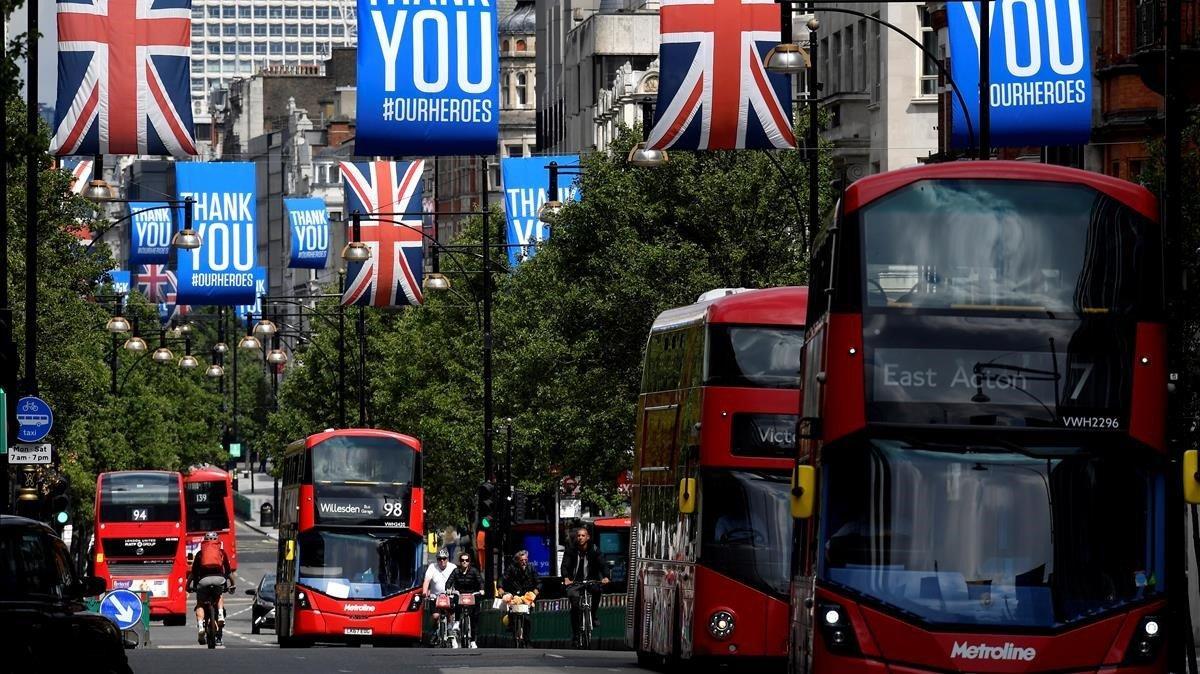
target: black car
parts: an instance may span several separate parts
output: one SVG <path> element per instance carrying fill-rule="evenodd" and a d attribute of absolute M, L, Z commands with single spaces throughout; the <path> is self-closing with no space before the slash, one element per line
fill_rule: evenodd
<path fill-rule="evenodd" d="M 122 636 L 114 622 L 100 615 L 85 612 L 83 598 L 104 593 L 106 588 L 102 578 L 77 576 L 66 547 L 47 525 L 21 517 L 0 514 L 0 634 L 4 634 L 4 668 L 8 671 L 37 672 L 81 671 L 125 674 L 130 672 Z"/>
<path fill-rule="evenodd" d="M 262 577 L 256 589 L 247 589 L 245 593 L 256 597 L 252 605 L 251 630 L 252 634 L 259 634 L 262 627 L 275 628 L 275 615 L 274 611 L 275 593 L 275 574 L 268 573 Z"/>

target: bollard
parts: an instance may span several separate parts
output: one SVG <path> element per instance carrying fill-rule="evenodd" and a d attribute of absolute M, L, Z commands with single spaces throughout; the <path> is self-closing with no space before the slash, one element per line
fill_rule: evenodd
<path fill-rule="evenodd" d="M 260 507 L 260 526 L 264 528 L 273 526 L 274 522 L 274 518 L 273 507 L 271 503 L 267 502 Z"/>

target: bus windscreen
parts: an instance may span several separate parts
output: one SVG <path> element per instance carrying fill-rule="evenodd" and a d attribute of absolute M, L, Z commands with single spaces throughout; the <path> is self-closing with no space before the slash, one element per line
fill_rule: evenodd
<path fill-rule="evenodd" d="M 180 517 L 179 486 L 177 475 L 166 473 L 123 473 L 106 475 L 102 483 L 99 508 L 101 522 L 149 522 L 178 521 Z"/>
<path fill-rule="evenodd" d="M 185 498 L 187 522 L 187 531 L 192 532 L 225 530 L 229 528 L 229 521 L 225 506 L 225 498 L 227 494 L 226 482 L 222 480 L 185 482 Z"/>
<path fill-rule="evenodd" d="M 415 450 L 394 438 L 361 436 L 334 436 L 312 447 L 312 478 L 314 483 L 350 482 L 369 483 L 412 484 L 414 480 Z"/>

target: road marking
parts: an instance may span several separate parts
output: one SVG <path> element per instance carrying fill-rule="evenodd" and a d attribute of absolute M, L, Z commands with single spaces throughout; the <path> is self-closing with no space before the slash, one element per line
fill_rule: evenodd
<path fill-rule="evenodd" d="M 565 658 L 565 656 L 557 654 L 551 653 L 544 654 L 548 657 L 563 659 Z"/>

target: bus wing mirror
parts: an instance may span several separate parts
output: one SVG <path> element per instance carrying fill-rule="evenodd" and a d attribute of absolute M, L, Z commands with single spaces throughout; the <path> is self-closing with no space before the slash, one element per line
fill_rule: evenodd
<path fill-rule="evenodd" d="M 293 561 L 295 556 L 294 541 L 292 540 L 286 540 L 285 561 Z"/>
<path fill-rule="evenodd" d="M 1184 498 L 1187 503 L 1194 504 L 1200 504 L 1200 450 L 1189 450 L 1184 452 L 1182 464 L 1183 468 L 1183 478 Z"/>
<path fill-rule="evenodd" d="M 797 465 L 794 470 L 792 478 L 790 494 L 790 509 L 792 517 L 796 519 L 807 519 L 811 517 L 813 512 L 815 491 L 815 467 L 810 465 Z"/>
<path fill-rule="evenodd" d="M 696 478 L 685 478 L 680 481 L 679 490 L 679 512 L 682 514 L 691 514 L 695 512 L 697 496 L 696 491 Z"/>

